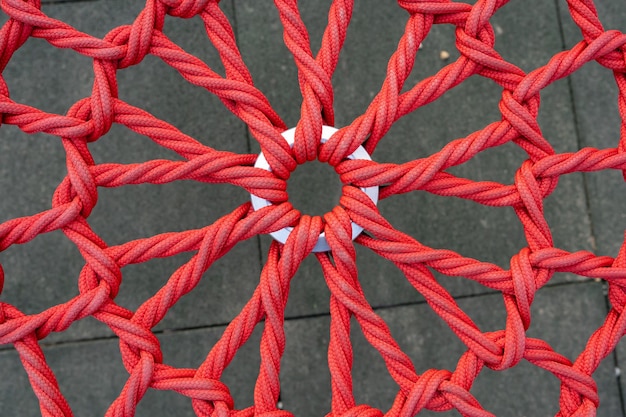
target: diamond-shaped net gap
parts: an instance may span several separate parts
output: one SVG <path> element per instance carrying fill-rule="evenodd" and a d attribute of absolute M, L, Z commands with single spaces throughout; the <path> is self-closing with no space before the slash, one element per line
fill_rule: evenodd
<path fill-rule="evenodd" d="M 618 106 L 623 118 L 626 113 L 625 34 L 603 30 L 592 0 L 568 0 L 569 9 L 584 38 L 571 49 L 554 55 L 547 64 L 527 74 L 494 51 L 495 35 L 489 19 L 508 1 L 480 0 L 473 5 L 457 2 L 398 1 L 408 13 L 404 34 L 389 62 L 383 85 L 364 113 L 320 145 L 321 125 L 334 125 L 332 76 L 349 26 L 354 2 L 347 0 L 333 0 L 319 52 L 314 56 L 295 0 L 276 0 L 286 44 L 295 59 L 303 100 L 293 150 L 280 135 L 287 128 L 254 83 L 236 44 L 232 27 L 215 0 L 148 0 L 133 24 L 112 29 L 103 39 L 95 38 L 41 12 L 39 0 L 1 0 L 0 7 L 10 18 L 0 31 L 0 69 L 4 69 L 14 52 L 31 36 L 93 59 L 94 82 L 91 96 L 77 101 L 65 115 L 53 114 L 11 100 L 6 82 L 0 77 L 2 121 L 29 133 L 43 132 L 59 137 L 67 155 L 67 174 L 54 193 L 51 208 L 35 215 L 12 219 L 0 224 L 0 249 L 27 242 L 44 233 L 61 229 L 86 260 L 78 280 L 80 295 L 37 314 L 26 315 L 9 303 L 0 303 L 0 342 L 13 345 L 19 354 L 44 416 L 73 415 L 39 346 L 39 341 L 90 315 L 108 326 L 119 338 L 121 357 L 130 377 L 106 416 L 132 416 L 148 388 L 174 391 L 190 398 L 198 416 L 290 416 L 288 411 L 278 409 L 280 364 L 285 345 L 284 312 L 291 280 L 302 260 L 310 255 L 321 231 L 325 232 L 332 251 L 316 254 L 330 292 L 330 338 L 328 350 L 333 416 L 411 416 L 424 409 L 441 411 L 455 408 L 465 416 L 489 416 L 469 391 L 484 366 L 504 371 L 524 359 L 561 379 L 560 415 L 594 415 L 599 401 L 592 373 L 616 345 L 626 330 L 625 294 L 618 282 L 626 277 L 626 244 L 614 258 L 581 251 L 572 253 L 554 247 L 542 205 L 562 174 L 617 169 L 626 173 L 626 131 L 622 123 L 622 135 L 615 147 L 556 154 L 537 123 L 540 90 L 594 60 L 613 71 L 620 92 Z M 295 226 L 285 245 L 273 242 L 255 292 L 197 369 L 178 369 L 163 363 L 160 345 L 152 329 L 181 297 L 194 289 L 209 266 L 242 240 L 288 227 Z M 179 180 L 234 184 L 275 204 L 255 212 L 247 202 L 217 221 L 201 229 L 167 233 L 108 247 L 87 222 L 98 198 L 98 188 L 147 183 L 161 184 Z M 430 248 L 391 226 L 359 187 L 381 186 L 381 199 L 416 190 L 468 199 L 487 206 L 513 207 L 522 224 L 528 245 L 511 258 L 509 270 L 447 250 Z M 186 80 L 214 94 L 247 125 L 269 161 L 272 172 L 254 168 L 256 156 L 214 150 L 150 114 L 117 98 L 116 71 L 138 64 L 149 53 L 176 69 Z M 394 340 L 384 320 L 371 308 L 360 286 L 351 236 L 351 220 L 367 230 L 355 241 L 394 263 L 467 347 L 454 371 L 431 369 L 418 376 L 409 358 Z M 473 75 L 486 76 L 502 86 L 501 119 L 468 136 L 449 142 L 433 155 L 401 164 L 345 159 L 362 144 L 371 154 L 396 120 L 432 101 Z M 525 336 L 531 321 L 530 307 L 537 290 L 548 283 L 554 272 L 569 272 L 608 281 L 611 310 L 574 363 L 552 349 L 546 342 Z M 350 319 L 355 317 L 367 341 L 379 352 L 399 390 L 388 411 L 356 403 L 352 392 Z M 316 158 L 335 167 L 345 185 L 339 205 L 322 218 L 302 215 L 287 202 L 286 180 L 297 165 Z M 483 334 L 435 279 L 431 269 L 446 275 L 464 277 L 502 293 L 506 312 L 506 327 Z M 182 156 L 183 161 L 155 160 L 133 164 L 95 164 L 88 148 L 117 122 Z M 115 304 L 124 266 L 190 251 L 193 257 L 170 276 L 166 284 L 134 312 Z M 261 362 L 252 407 L 236 411 L 228 387 L 219 380 L 223 372 L 260 321 L 265 322 L 260 344 Z M 467 180 L 445 170 L 464 163 L 483 150 L 510 142 L 520 147 L 529 156 L 518 169 L 513 184 Z M 435 24 L 454 24 L 460 58 L 414 86 L 404 86 L 421 43 Z M 162 31 L 166 14 L 182 18 L 200 17 L 224 64 L 224 78 L 171 41 Z"/>

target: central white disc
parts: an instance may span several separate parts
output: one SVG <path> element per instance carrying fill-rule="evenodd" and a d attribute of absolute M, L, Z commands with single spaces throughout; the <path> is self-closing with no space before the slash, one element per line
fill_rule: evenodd
<path fill-rule="evenodd" d="M 272 237 L 279 242 L 284 244 L 294 227 L 286 227 L 270 234 Z M 324 233 L 322 231 L 312 252 L 322 252 L 331 251 Z M 251 200 L 255 211 L 273 204 L 270 201 L 251 194 Z M 353 160 L 357 159 L 366 160 L 371 160 L 370 156 L 361 145 L 347 158 Z M 366 193 L 373 202 L 377 204 L 379 192 L 379 186 L 361 187 L 361 190 Z M 271 172 L 271 169 L 262 151 L 258 157 L 254 166 Z M 328 126 L 323 126 L 322 131 L 321 143 L 325 143 L 338 129 Z M 295 140 L 295 128 L 283 131 L 282 135 L 292 148 Z M 364 229 L 352 221 L 352 239 L 354 240 Z"/>

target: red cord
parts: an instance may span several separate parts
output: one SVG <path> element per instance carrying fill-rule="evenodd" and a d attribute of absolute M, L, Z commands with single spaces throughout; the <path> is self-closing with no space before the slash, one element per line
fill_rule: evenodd
<path fill-rule="evenodd" d="M 509 369 L 523 359 L 554 374 L 562 381 L 559 416 L 593 416 L 600 400 L 592 374 L 626 332 L 626 291 L 621 283 L 626 277 L 626 242 L 615 258 L 582 251 L 572 253 L 554 247 L 551 231 L 544 217 L 543 201 L 555 188 L 561 174 L 617 169 L 626 174 L 626 34 L 603 30 L 592 0 L 568 0 L 570 12 L 584 38 L 571 49 L 554 55 L 546 65 L 528 73 L 503 59 L 494 49 L 495 36 L 489 20 L 507 0 L 480 0 L 474 5 L 445 1 L 401 0 L 397 3 L 409 13 L 403 36 L 390 60 L 382 87 L 364 113 L 322 145 L 318 144 L 323 124 L 334 125 L 332 78 L 352 16 L 353 0 L 333 0 L 319 53 L 314 57 L 296 0 L 274 0 L 284 29 L 284 39 L 297 67 L 303 100 L 293 150 L 281 138 L 286 126 L 254 84 L 237 46 L 232 27 L 215 0 L 149 0 L 132 25 L 116 27 L 100 40 L 42 13 L 39 0 L 0 0 L 1 8 L 10 18 L 0 31 L 0 72 L 15 52 L 30 36 L 44 39 L 57 48 L 69 48 L 94 60 L 93 94 L 75 103 L 65 115 L 53 114 L 11 100 L 4 78 L 0 76 L 0 111 L 3 123 L 15 125 L 27 133 L 43 132 L 60 137 L 66 153 L 68 174 L 55 191 L 50 210 L 0 223 L 0 250 L 29 241 L 41 234 L 61 229 L 82 253 L 86 263 L 78 278 L 80 295 L 32 316 L 7 303 L 0 303 L 0 344 L 13 344 L 19 354 L 45 417 L 73 415 L 37 342 L 53 332 L 63 332 L 74 322 L 92 315 L 119 335 L 121 356 L 130 378 L 106 415 L 131 417 L 147 389 L 172 390 L 191 398 L 197 416 L 291 416 L 290 412 L 277 409 L 281 357 L 285 348 L 284 317 L 290 282 L 303 259 L 308 256 L 323 230 L 333 252 L 316 254 L 331 293 L 328 362 L 331 377 L 332 417 L 412 416 L 424 409 L 440 411 L 456 408 L 463 416 L 489 416 L 469 391 L 484 366 L 497 370 Z M 288 226 L 296 226 L 284 246 L 273 242 L 256 291 L 198 369 L 178 369 L 163 363 L 160 345 L 152 330 L 183 295 L 193 290 L 210 265 L 240 241 Z M 182 180 L 235 184 L 276 204 L 255 212 L 248 203 L 203 229 L 157 235 L 110 247 L 91 229 L 87 220 L 98 199 L 98 188 L 147 183 L 161 184 Z M 528 245 L 511 258 L 509 270 L 444 249 L 432 249 L 392 227 L 358 187 L 381 186 L 381 198 L 417 190 L 466 199 L 489 206 L 512 206 L 523 226 Z M 178 131 L 175 127 L 118 99 L 116 71 L 140 63 L 147 54 L 155 55 L 178 71 L 187 81 L 213 93 L 248 126 L 272 166 L 272 173 L 252 167 L 256 157 L 215 150 Z M 453 371 L 431 369 L 418 376 L 409 357 L 401 350 L 383 319 L 373 310 L 360 287 L 351 234 L 351 220 L 367 230 L 355 241 L 396 264 L 410 282 L 468 348 Z M 451 141 L 431 156 L 400 164 L 344 159 L 362 144 L 371 154 L 396 120 L 435 99 L 473 75 L 489 78 L 502 86 L 501 119 L 468 136 Z M 594 60 L 613 71 L 619 91 L 618 106 L 622 120 L 620 141 L 614 147 L 557 154 L 543 135 L 537 120 L 540 90 Z M 543 341 L 527 337 L 534 295 L 558 271 L 607 280 L 612 310 L 573 364 Z M 303 216 L 288 203 L 285 180 L 298 165 L 315 158 L 335 166 L 345 186 L 340 205 L 322 218 Z M 369 343 L 378 351 L 399 388 L 395 400 L 385 412 L 355 402 L 352 384 L 352 348 L 349 335 L 353 315 Z M 433 276 L 432 270 L 451 276 L 462 276 L 502 293 L 507 317 L 505 329 L 484 334 Z M 121 124 L 182 156 L 183 161 L 155 160 L 134 164 L 95 164 L 87 145 L 105 135 L 113 123 Z M 189 251 L 196 254 L 170 277 L 166 284 L 134 312 L 115 304 L 124 266 Z M 236 410 L 228 387 L 220 381 L 222 373 L 262 319 L 265 323 L 261 343 L 261 366 L 254 393 L 254 407 Z M 514 184 L 469 180 L 445 172 L 487 149 L 509 142 L 518 145 L 529 156 L 517 171 Z M 460 58 L 409 89 L 404 88 L 420 44 L 435 24 L 454 24 Z M 169 40 L 162 30 L 166 14 L 182 18 L 200 16 L 225 68 L 225 78 Z M 0 265 L 0 293 L 6 277 Z"/>

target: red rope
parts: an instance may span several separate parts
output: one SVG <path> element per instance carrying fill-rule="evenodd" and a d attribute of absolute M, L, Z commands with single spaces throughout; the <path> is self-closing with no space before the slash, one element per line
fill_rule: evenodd
<path fill-rule="evenodd" d="M 626 292 L 621 284 L 626 277 L 626 242 L 615 259 L 583 251 L 571 253 L 555 247 L 544 215 L 543 200 L 554 190 L 561 175 L 610 169 L 626 170 L 626 34 L 603 30 L 592 0 L 568 0 L 570 12 L 584 38 L 571 49 L 554 55 L 547 64 L 527 74 L 500 56 L 494 49 L 495 36 L 489 20 L 507 0 L 479 0 L 475 5 L 446 1 L 401 0 L 397 3 L 409 13 L 404 33 L 390 60 L 382 87 L 365 112 L 320 146 L 321 125 L 334 125 L 332 78 L 354 9 L 351 0 L 333 0 L 319 53 L 314 57 L 296 0 L 274 0 L 284 29 L 284 40 L 296 63 L 303 101 L 292 150 L 280 136 L 287 127 L 256 87 L 237 47 L 232 27 L 215 0 L 149 0 L 132 25 L 116 27 L 100 40 L 42 13 L 39 0 L 0 0 L 0 7 L 10 18 L 0 31 L 0 72 L 15 52 L 31 36 L 92 58 L 95 78 L 91 96 L 76 102 L 65 115 L 52 114 L 12 100 L 4 78 L 0 76 L 0 111 L 3 123 L 15 125 L 27 133 L 43 132 L 60 137 L 67 155 L 67 175 L 55 191 L 50 210 L 0 223 L 0 250 L 29 241 L 41 234 L 61 229 L 78 248 L 86 261 L 78 279 L 80 295 L 37 314 L 26 315 L 9 303 L 0 303 L 0 344 L 13 344 L 19 354 L 45 417 L 73 415 L 37 342 L 53 332 L 63 332 L 73 323 L 91 315 L 111 328 L 119 336 L 121 356 L 130 377 L 106 416 L 132 416 L 147 389 L 172 390 L 190 398 L 198 416 L 291 416 L 288 411 L 278 410 L 280 363 L 285 346 L 284 317 L 290 282 L 302 260 L 310 254 L 320 232 L 325 231 L 332 252 L 316 254 L 330 292 L 330 339 L 328 353 L 333 417 L 381 417 L 384 412 L 355 402 L 352 384 L 351 316 L 355 318 L 369 343 L 379 352 L 399 389 L 385 416 L 412 416 L 425 408 L 438 411 L 456 409 L 464 416 L 489 416 L 469 391 L 484 366 L 497 370 L 509 369 L 523 359 L 554 374 L 561 381 L 560 416 L 593 416 L 598 405 L 597 387 L 591 375 L 626 332 Z M 163 363 L 160 345 L 152 330 L 183 295 L 193 290 L 210 265 L 240 241 L 288 226 L 296 227 L 284 245 L 273 242 L 256 291 L 197 369 L 178 369 Z M 98 199 L 98 188 L 146 183 L 161 184 L 182 180 L 235 184 L 276 204 L 255 212 L 248 203 L 203 229 L 157 235 L 109 247 L 91 228 L 87 220 Z M 359 187 L 381 186 L 380 198 L 417 190 L 472 200 L 483 205 L 513 207 L 523 226 L 528 245 L 511 258 L 508 270 L 443 249 L 434 249 L 393 228 Z M 213 93 L 247 125 L 270 162 L 272 173 L 253 167 L 256 155 L 242 155 L 211 149 L 150 114 L 118 99 L 116 71 L 140 63 L 147 54 L 155 55 L 178 71 L 186 80 Z M 409 357 L 400 349 L 385 322 L 369 304 L 360 286 L 351 236 L 351 220 L 366 228 L 355 241 L 394 263 L 468 348 L 453 371 L 432 369 L 417 375 Z M 361 144 L 371 153 L 397 119 L 432 101 L 473 75 L 490 78 L 502 87 L 501 119 L 463 138 L 455 139 L 428 157 L 398 165 L 345 159 Z M 557 154 L 543 136 L 537 120 L 540 90 L 594 60 L 613 71 L 620 94 L 621 136 L 615 147 Z M 549 282 L 554 272 L 569 272 L 608 281 L 611 310 L 573 364 L 544 341 L 526 337 L 535 292 Z M 339 206 L 321 218 L 300 215 L 287 201 L 286 180 L 298 164 L 317 158 L 334 166 L 345 185 Z M 504 330 L 483 333 L 434 277 L 432 270 L 451 276 L 462 276 L 502 293 L 507 317 Z M 95 164 L 88 145 L 106 134 L 113 123 L 121 124 L 182 156 L 183 161 L 155 160 L 134 164 Z M 170 277 L 166 284 L 134 312 L 115 304 L 124 266 L 190 251 L 196 254 Z M 220 380 L 222 373 L 262 319 L 265 323 L 260 345 L 261 365 L 254 393 L 254 407 L 236 410 L 228 388 Z M 528 159 L 518 168 L 514 184 L 468 180 L 446 172 L 483 151 L 512 141 L 527 153 Z M 435 24 L 454 24 L 460 58 L 407 90 L 405 86 L 420 44 Z M 199 14 L 225 68 L 224 78 L 167 38 L 162 29 L 166 14 L 187 19 Z M 6 279 L 0 265 L 0 292 Z"/>

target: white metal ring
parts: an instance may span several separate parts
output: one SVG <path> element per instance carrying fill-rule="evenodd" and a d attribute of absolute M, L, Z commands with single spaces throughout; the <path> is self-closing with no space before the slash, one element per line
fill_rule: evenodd
<path fill-rule="evenodd" d="M 294 227 L 286 227 L 270 234 L 272 237 L 279 242 L 284 244 Z M 324 233 L 322 231 L 312 252 L 322 252 L 331 251 Z M 273 204 L 270 201 L 251 194 L 251 200 L 255 211 Z M 348 156 L 348 159 L 372 160 L 370 156 L 362 146 L 359 146 L 354 153 Z M 376 205 L 378 201 L 379 189 L 377 185 L 372 187 L 361 187 L 361 190 L 366 193 Z M 271 169 L 262 151 L 258 157 L 254 166 L 271 172 Z M 328 126 L 323 126 L 322 131 L 321 143 L 325 143 L 338 129 Z M 292 148 L 295 140 L 295 128 L 283 131 L 282 135 Z M 363 228 L 352 221 L 352 240 L 361 234 Z"/>

